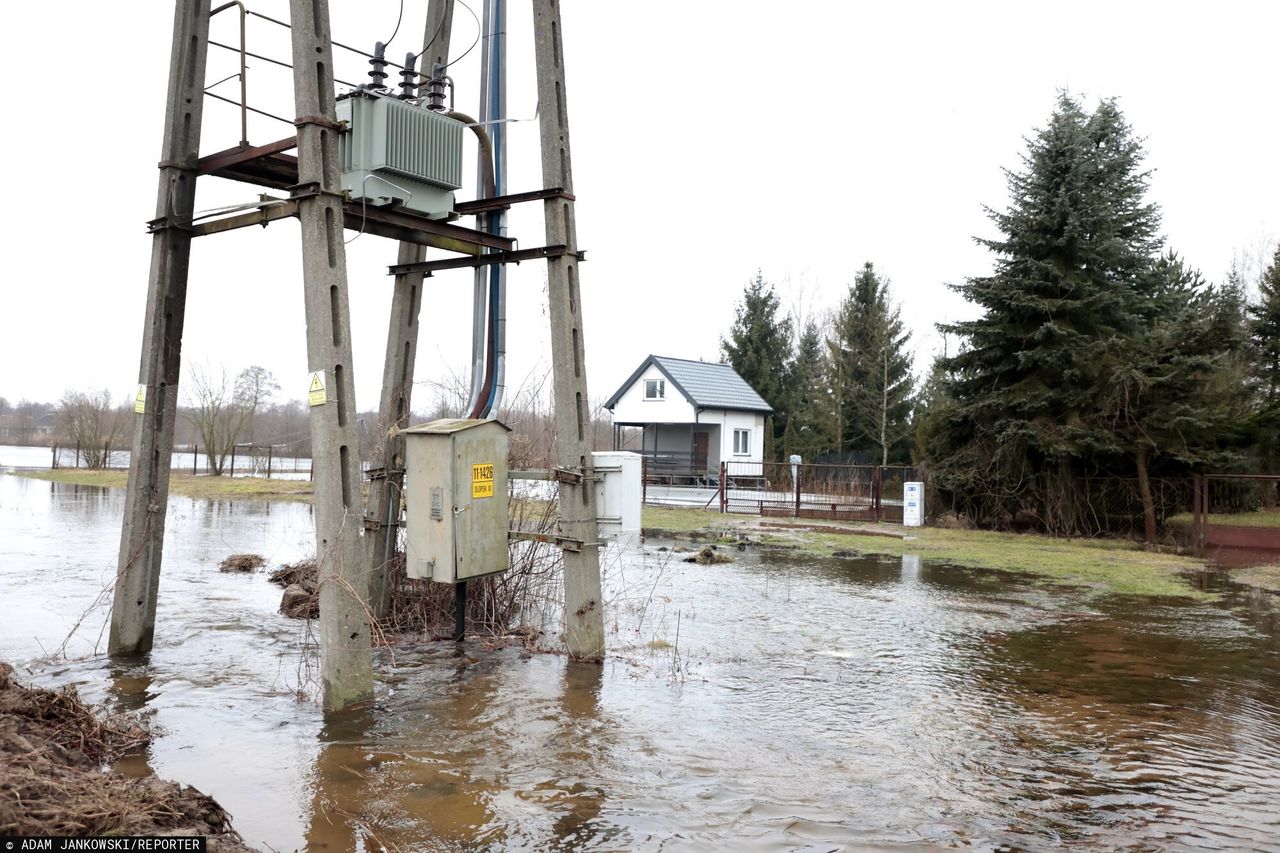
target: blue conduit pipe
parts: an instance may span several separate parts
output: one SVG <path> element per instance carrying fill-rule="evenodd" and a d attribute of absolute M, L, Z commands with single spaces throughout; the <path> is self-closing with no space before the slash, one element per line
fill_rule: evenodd
<path fill-rule="evenodd" d="M 492 418 L 501 404 L 505 383 L 506 272 L 504 264 L 477 269 L 475 276 L 473 347 L 474 362 L 469 415 L 474 418 Z M 480 124 L 488 128 L 493 150 L 493 195 L 506 195 L 507 179 L 506 137 L 502 114 L 505 109 L 506 79 L 505 68 L 506 0 L 486 0 L 482 25 L 485 35 L 482 53 L 482 71 Z M 506 211 L 492 211 L 477 226 L 491 233 L 505 235 L 507 231 Z"/>

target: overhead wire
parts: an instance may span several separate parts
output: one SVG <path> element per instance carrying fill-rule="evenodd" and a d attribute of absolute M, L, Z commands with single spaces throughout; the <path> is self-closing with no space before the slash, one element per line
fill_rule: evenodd
<path fill-rule="evenodd" d="M 399 9 L 399 13 L 395 28 L 390 38 L 389 38 L 383 43 L 385 47 L 389 47 L 399 31 L 403 17 L 404 8 L 404 4 L 403 0 L 400 0 Z"/>
<path fill-rule="evenodd" d="M 465 58 L 480 42 L 483 36 L 483 27 L 479 17 L 471 6 L 463 0 L 457 0 L 471 15 L 476 25 L 476 35 L 471 45 L 461 54 L 442 67 L 447 68 Z M 259 18 L 286 29 L 292 30 L 291 24 L 260 12 L 246 9 L 246 14 Z M 244 55 L 292 70 L 293 64 L 245 50 Z M 446 20 L 442 18 L 431 38 L 420 52 L 415 55 L 415 61 L 426 53 L 438 38 Z M 292 126 L 293 121 L 251 106 L 243 105 L 247 110 Z M 332 39 L 332 45 L 368 58 L 374 58 L 373 54 Z M 397 36 L 403 20 L 404 4 L 401 0 L 397 23 L 392 35 L 384 44 L 388 44 Z M 208 44 L 233 52 L 240 53 L 241 49 L 209 38 Z M 236 106 L 243 106 L 239 102 L 206 90 L 206 95 Z M 333 82 L 356 88 L 357 84 L 335 77 Z M 388 66 L 402 70 L 405 66 L 384 60 Z M 211 88 L 239 75 L 232 75 L 206 88 Z M 415 72 L 420 77 L 430 77 L 430 71 Z"/>
<path fill-rule="evenodd" d="M 268 112 L 246 105 L 243 106 L 247 110 L 281 122 L 293 127 L 296 123 L 292 120 L 283 118 Z M 205 92 L 207 96 L 229 103 L 238 107 L 242 106 L 239 101 L 224 97 L 212 92 Z"/>
<path fill-rule="evenodd" d="M 374 54 L 331 39 L 330 43 L 335 47 L 339 47 L 367 58 L 374 58 Z M 292 29 L 291 24 L 252 10 L 248 10 L 247 14 L 255 16 L 276 24 L 287 29 Z M 403 70 L 403 66 L 387 60 L 387 65 Z"/>
<path fill-rule="evenodd" d="M 427 53 L 442 32 L 447 16 L 442 15 L 440 20 L 434 32 L 421 51 L 415 55 L 415 61 Z"/>
<path fill-rule="evenodd" d="M 481 41 L 483 34 L 483 25 L 473 9 L 463 0 L 457 0 L 472 16 L 476 24 L 476 36 L 471 46 L 459 56 L 445 64 L 443 68 L 447 68 L 465 58 Z"/>
<path fill-rule="evenodd" d="M 285 68 L 292 69 L 293 65 L 289 63 L 285 62 L 249 51 L 245 51 L 245 55 L 257 59 Z M 207 43 L 238 54 L 241 50 L 237 47 L 229 45 L 210 39 Z M 356 84 L 334 77 L 335 82 L 345 85 L 355 87 Z"/>

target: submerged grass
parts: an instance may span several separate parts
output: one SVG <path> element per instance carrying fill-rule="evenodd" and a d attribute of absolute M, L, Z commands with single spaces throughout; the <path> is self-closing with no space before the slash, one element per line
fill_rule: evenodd
<path fill-rule="evenodd" d="M 896 529 L 900 536 L 885 536 L 885 525 L 860 525 L 853 523 L 796 522 L 790 525 L 780 520 L 724 515 L 696 510 L 645 507 L 644 526 L 652 534 L 694 538 L 694 533 L 719 536 L 746 536 L 763 545 L 789 548 L 804 553 L 827 557 L 838 551 L 888 556 L 908 554 L 960 566 L 1031 574 L 1050 582 L 1087 588 L 1098 594 L 1169 596 L 1202 599 L 1215 598 L 1214 594 L 1194 589 L 1182 575 L 1204 569 L 1203 561 L 1179 555 L 1148 551 L 1129 541 L 1052 537 L 1030 534 L 934 528 Z"/>
<path fill-rule="evenodd" d="M 1231 579 L 1239 583 L 1273 592 L 1280 593 L 1280 563 L 1235 570 L 1231 572 Z"/>
<path fill-rule="evenodd" d="M 241 499 L 309 501 L 313 493 L 312 482 L 296 480 L 271 479 L 255 477 L 196 476 L 175 471 L 170 477 L 170 493 L 200 499 Z M 121 470 L 58 469 L 50 471 L 21 471 L 12 473 L 18 476 L 60 483 L 126 489 L 128 472 Z"/>

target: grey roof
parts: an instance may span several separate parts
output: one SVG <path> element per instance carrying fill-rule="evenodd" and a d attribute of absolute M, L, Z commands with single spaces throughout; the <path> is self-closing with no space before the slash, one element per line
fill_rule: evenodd
<path fill-rule="evenodd" d="M 711 363 L 662 356 L 650 355 L 605 403 L 605 408 L 612 410 L 621 397 L 651 364 L 656 365 L 672 384 L 697 408 L 771 413 L 773 409 L 729 364 Z"/>

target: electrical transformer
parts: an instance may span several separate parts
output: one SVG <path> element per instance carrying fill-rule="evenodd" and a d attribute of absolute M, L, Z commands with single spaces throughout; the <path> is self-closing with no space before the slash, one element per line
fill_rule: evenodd
<path fill-rule="evenodd" d="M 355 199 L 366 199 L 373 204 L 398 204 L 434 219 L 447 219 L 453 215 L 454 193 L 462 184 L 462 156 L 464 124 L 443 114 L 397 98 L 364 90 L 356 90 L 340 98 L 336 105 L 337 118 L 347 126 L 340 138 L 341 186 Z"/>
<path fill-rule="evenodd" d="M 508 428 L 496 420 L 470 419 L 442 419 L 404 430 L 406 449 L 405 497 L 407 517 L 406 572 L 409 578 L 426 578 L 447 584 L 505 571 L 508 566 L 508 526 L 507 481 Z"/>

